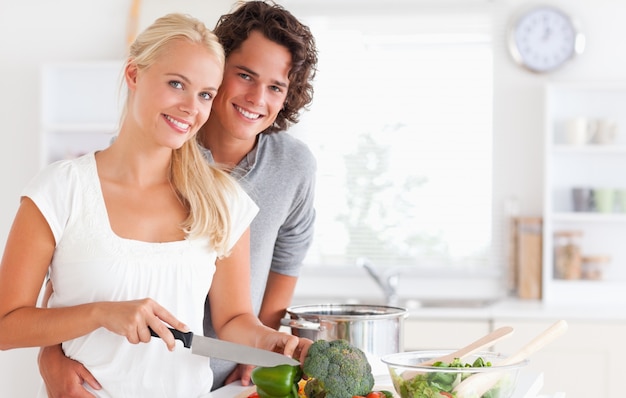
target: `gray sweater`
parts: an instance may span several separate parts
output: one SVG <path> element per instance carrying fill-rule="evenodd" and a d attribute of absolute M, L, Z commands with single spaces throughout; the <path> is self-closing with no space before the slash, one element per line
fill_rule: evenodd
<path fill-rule="evenodd" d="M 285 132 L 269 134 L 259 134 L 257 145 L 239 164 L 232 173 L 240 182 L 245 190 L 261 209 L 251 224 L 251 298 L 255 313 L 259 313 L 269 271 L 291 276 L 298 276 L 304 258 L 313 238 L 313 231 L 315 212 L 313 204 L 316 167 L 316 161 L 312 153 L 305 144 Z M 231 362 L 211 358 L 211 367 L 214 373 L 213 389 L 223 386 L 225 379 L 237 364 Z M 211 324 L 209 301 L 205 306 L 204 334 L 215 338 L 215 333 Z M 213 158 L 209 150 L 205 149 L 205 154 L 212 163 Z"/>

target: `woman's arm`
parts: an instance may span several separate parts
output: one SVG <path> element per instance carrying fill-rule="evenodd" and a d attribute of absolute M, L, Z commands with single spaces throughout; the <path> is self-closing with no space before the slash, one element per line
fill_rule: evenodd
<path fill-rule="evenodd" d="M 294 356 L 303 360 L 312 341 L 305 339 L 301 339 L 286 333 L 279 332 L 265 325 L 254 315 L 250 299 L 249 242 L 249 228 L 239 240 L 228 257 L 218 260 L 217 267 L 209 294 L 213 326 L 219 338 L 239 343 L 282 353 L 289 356 Z"/>
<path fill-rule="evenodd" d="M 0 348 L 4 349 L 29 346 L 41 346 L 59 343 L 64 339 L 55 339 L 56 335 L 76 337 L 67 330 L 68 324 L 62 325 L 57 332 L 49 321 L 49 311 L 35 308 L 36 302 L 55 249 L 55 240 L 46 220 L 31 199 L 23 197 L 8 237 L 0 268 Z M 80 308 L 81 315 L 85 315 L 89 308 Z"/>
<path fill-rule="evenodd" d="M 216 270 L 209 293 L 209 301 L 211 305 L 212 323 L 219 338 L 247 345 L 255 346 L 254 333 L 249 333 L 246 329 L 259 329 L 263 327 L 258 318 L 254 316 L 250 296 L 250 285 L 249 254 L 250 248 L 249 227 L 240 238 L 233 248 L 229 256 L 216 261 Z"/>
<path fill-rule="evenodd" d="M 150 340 L 149 325 L 162 337 L 169 348 L 174 350 L 175 342 L 163 321 L 174 327 L 185 329 L 184 325 L 153 300 L 147 299 L 123 302 L 98 302 L 62 308 L 36 308 L 37 300 L 55 249 L 55 240 L 47 222 L 33 201 L 28 198 L 23 198 L 8 237 L 3 258 L 0 264 L 0 349 L 5 349 L 54 345 L 84 335 L 102 327 L 127 338 L 130 343 L 146 342 Z"/>

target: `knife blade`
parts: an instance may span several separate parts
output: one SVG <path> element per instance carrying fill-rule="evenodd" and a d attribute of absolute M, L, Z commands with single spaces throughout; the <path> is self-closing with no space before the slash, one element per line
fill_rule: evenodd
<path fill-rule="evenodd" d="M 184 347 L 191 349 L 192 354 L 208 357 L 223 359 L 239 363 L 265 367 L 271 367 L 285 364 L 292 365 L 301 365 L 298 361 L 285 355 L 270 351 L 200 335 L 196 335 L 191 332 L 185 332 L 172 328 L 168 328 L 172 333 L 174 338 L 183 342 Z M 152 337 L 160 337 L 150 328 L 149 328 Z"/>

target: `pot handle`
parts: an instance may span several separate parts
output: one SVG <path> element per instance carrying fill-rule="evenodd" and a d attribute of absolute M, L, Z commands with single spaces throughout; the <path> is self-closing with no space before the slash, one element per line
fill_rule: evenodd
<path fill-rule="evenodd" d="M 318 331 L 322 330 L 321 324 L 319 323 L 308 321 L 301 319 L 295 319 L 281 318 L 281 326 L 288 326 L 292 328 L 306 330 L 314 330 Z"/>

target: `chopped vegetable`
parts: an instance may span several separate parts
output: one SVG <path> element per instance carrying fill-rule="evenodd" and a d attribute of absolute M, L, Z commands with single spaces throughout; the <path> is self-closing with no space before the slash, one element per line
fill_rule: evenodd
<path fill-rule="evenodd" d="M 381 391 L 373 391 L 369 392 L 366 396 L 360 395 L 355 395 L 351 398 L 393 398 L 393 394 L 389 391 L 383 390 L 379 390 Z"/>

